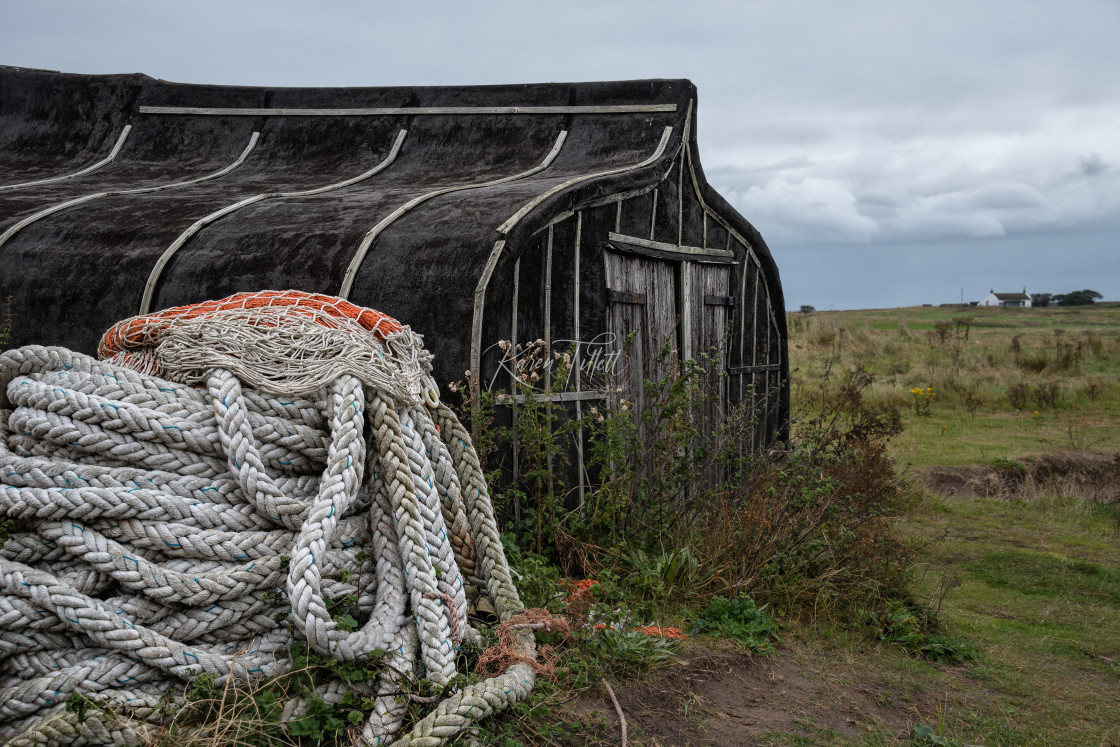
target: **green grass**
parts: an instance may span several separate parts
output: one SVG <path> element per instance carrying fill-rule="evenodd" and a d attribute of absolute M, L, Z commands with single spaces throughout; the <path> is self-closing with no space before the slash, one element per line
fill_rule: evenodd
<path fill-rule="evenodd" d="M 853 688 L 873 679 L 914 699 L 915 715 L 951 744 L 1016 745 L 1120 745 L 1120 493 L 1112 505 L 1042 493 L 1023 500 L 936 496 L 916 487 L 891 522 L 920 549 L 913 585 L 916 597 L 935 613 L 941 635 L 975 648 L 980 660 L 960 667 L 917 660 L 892 643 L 869 644 L 865 636 L 819 626 L 797 629 L 814 662 L 843 661 L 850 671 L 842 681 Z M 916 479 L 926 467 L 981 465 L 1061 451 L 1120 451 L 1120 306 L 1057 309 L 913 308 L 790 315 L 792 387 L 795 414 L 816 396 L 826 396 L 845 370 L 871 370 L 878 378 L 868 395 L 876 403 L 897 405 L 904 413 L 905 432 L 893 441 L 892 456 Z M 810 724 L 792 733 L 767 733 L 763 744 L 897 745 L 897 735 L 874 727 L 861 736 L 826 739 Z M 910 388 L 931 387 L 938 393 L 928 416 L 915 414 Z M 939 338 L 936 325 L 964 316 L 974 317 L 966 341 L 962 329 Z M 1054 404 L 1033 401 L 1033 389 L 1054 383 L 1060 395 Z M 1025 386 L 1029 399 L 1016 410 L 1007 394 L 1013 385 Z"/>
<path fill-rule="evenodd" d="M 1070 498 L 1048 496 L 1029 502 L 979 498 L 928 498 L 909 510 L 900 525 L 915 538 L 941 537 L 923 551 L 926 572 L 918 581 L 919 590 L 931 595 L 938 573 L 956 574 L 961 584 L 947 596 L 940 615 L 946 633 L 971 640 L 982 652 L 981 663 L 959 676 L 946 716 L 956 732 L 970 742 L 989 744 L 1099 744 L 1120 726 L 1115 695 L 1120 689 L 1120 563 L 1120 538 L 1115 535 L 1117 508 Z"/>
<path fill-rule="evenodd" d="M 819 392 L 823 380 L 825 397 L 846 370 L 870 370 L 877 379 L 867 395 L 872 402 L 897 406 L 904 414 L 905 432 L 894 441 L 892 454 L 902 465 L 931 466 L 987 464 L 991 459 L 1066 450 L 1120 450 L 1120 306 L 1032 309 L 970 308 L 920 308 L 790 314 L 791 388 L 795 414 Z M 927 416 L 916 414 L 910 389 L 929 387 L 936 392 Z M 939 335 L 935 328 L 963 317 L 972 318 L 968 330 L 959 324 Z M 1021 386 L 1025 401 L 1014 403 L 1008 392 Z M 1053 403 L 1044 395 L 1054 393 Z"/>

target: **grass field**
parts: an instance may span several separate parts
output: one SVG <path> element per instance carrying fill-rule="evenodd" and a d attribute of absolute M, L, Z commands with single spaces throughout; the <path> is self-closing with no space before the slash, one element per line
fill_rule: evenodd
<path fill-rule="evenodd" d="M 874 401 L 895 404 L 905 413 L 905 432 L 894 441 L 893 453 L 900 466 L 963 465 L 983 464 L 1020 455 L 1067 450 L 1120 450 L 1120 306 L 1030 309 L 967 307 L 901 309 L 790 314 L 791 385 L 795 406 L 811 397 L 826 375 L 834 379 L 855 368 L 871 371 L 876 378 L 868 396 Z M 916 415 L 913 389 L 932 389 L 928 414 Z"/>
<path fill-rule="evenodd" d="M 936 719 L 923 715 L 948 744 L 1021 745 L 1120 745 L 1120 485 L 1102 486 L 1112 503 L 1038 489 L 1004 498 L 932 494 L 922 483 L 926 467 L 1017 463 L 1049 452 L 1120 451 L 1120 307 L 1059 309 L 917 308 L 790 315 L 795 408 L 815 395 L 815 381 L 844 377 L 846 369 L 863 368 L 877 375 L 868 397 L 903 408 L 905 429 L 893 442 L 893 455 L 915 486 L 893 522 L 920 549 L 914 584 L 919 598 L 934 599 L 946 588 L 939 615 L 945 635 L 971 643 L 981 653 L 977 664 L 947 666 L 909 661 L 886 650 L 815 631 L 804 633 L 826 655 L 846 657 L 936 701 Z M 829 743 L 803 731 L 769 736 L 773 744 Z M 870 726 L 862 737 L 831 740 L 856 744 L 898 743 Z M 916 412 L 914 389 L 932 388 L 927 414 Z M 1026 401 L 1013 402 L 1016 387 Z"/>

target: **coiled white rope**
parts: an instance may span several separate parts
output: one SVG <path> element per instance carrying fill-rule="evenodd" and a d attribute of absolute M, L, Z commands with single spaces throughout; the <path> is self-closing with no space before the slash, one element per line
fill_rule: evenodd
<path fill-rule="evenodd" d="M 482 470 L 465 429 L 446 406 L 405 405 L 343 373 L 310 398 L 272 396 L 246 389 L 228 369 L 212 369 L 201 390 L 58 348 L 31 346 L 0 354 L 0 510 L 17 528 L 0 550 L 0 738 L 13 745 L 68 743 L 132 744 L 142 742 L 152 727 L 144 722 L 172 681 L 184 682 L 201 673 L 246 680 L 283 673 L 287 647 L 297 640 L 340 660 L 360 660 L 389 650 L 373 712 L 363 727 L 360 743 L 437 745 L 475 721 L 529 695 L 534 670 L 522 663 L 493 678 L 450 693 L 404 735 L 401 687 L 413 675 L 450 690 L 458 648 L 479 638 L 467 619 L 468 604 L 480 595 L 488 597 L 504 621 L 521 608 L 502 549 Z M 135 716 L 129 721 L 99 715 L 80 721 L 63 706 L 70 693 L 84 693 Z M 331 617 L 327 599 L 353 593 L 367 621 L 358 630 L 343 630 Z M 521 655 L 535 655 L 531 632 L 520 637 Z M 322 697 L 335 703 L 344 694 L 337 687 Z"/>

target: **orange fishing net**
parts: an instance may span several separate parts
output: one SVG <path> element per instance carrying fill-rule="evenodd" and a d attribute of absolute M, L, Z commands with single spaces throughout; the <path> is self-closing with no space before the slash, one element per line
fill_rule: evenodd
<path fill-rule="evenodd" d="M 100 342 L 98 352 L 99 358 L 106 359 L 126 351 L 153 347 L 158 343 L 161 333 L 177 321 L 213 318 L 220 312 L 248 309 L 285 307 L 292 313 L 308 317 L 325 326 L 330 326 L 330 319 L 347 319 L 355 321 L 383 341 L 388 339 L 390 335 L 401 331 L 402 325 L 393 318 L 374 310 L 358 306 L 337 297 L 294 290 L 266 291 L 238 293 L 222 299 L 175 307 L 143 316 L 133 317 L 117 323 L 106 332 Z"/>
<path fill-rule="evenodd" d="M 646 626 L 633 629 L 644 635 L 655 637 L 660 637 L 676 639 L 687 639 L 688 635 L 684 633 L 680 628 L 672 627 L 664 627 L 655 625 L 653 626 Z"/>
<path fill-rule="evenodd" d="M 538 674 L 549 677 L 555 674 L 558 657 L 553 646 L 542 645 L 537 647 L 535 658 L 526 653 L 516 637 L 516 631 L 523 630 L 551 632 L 562 634 L 566 640 L 572 629 L 567 617 L 553 614 L 544 609 L 534 608 L 525 611 L 498 626 L 497 631 L 497 643 L 483 651 L 480 655 L 475 668 L 477 674 L 491 676 L 506 669 L 514 663 L 526 664 Z"/>
<path fill-rule="evenodd" d="M 106 332 L 99 345 L 100 358 L 144 373 L 187 384 L 203 384 L 215 368 L 230 370 L 246 385 L 272 394 L 308 395 L 347 373 L 402 404 L 416 404 L 422 400 L 434 407 L 439 403 L 439 391 L 431 377 L 431 354 L 424 349 L 421 336 L 386 314 L 353 304 L 338 297 L 292 290 L 268 290 L 250 293 L 239 293 L 223 299 L 173 308 L 120 321 Z"/>

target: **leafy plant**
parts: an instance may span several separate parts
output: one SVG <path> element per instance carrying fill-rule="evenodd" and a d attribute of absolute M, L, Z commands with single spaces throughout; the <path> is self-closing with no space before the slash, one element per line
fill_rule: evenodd
<path fill-rule="evenodd" d="M 961 664 L 974 661 L 979 658 L 978 652 L 966 642 L 954 640 L 941 634 L 926 632 L 923 628 L 932 627 L 929 617 L 923 619 L 912 609 L 901 603 L 895 602 L 890 604 L 886 615 L 880 619 L 874 612 L 869 615 L 876 628 L 880 640 L 896 644 L 915 655 L 932 662 Z"/>
<path fill-rule="evenodd" d="M 707 633 L 736 640 L 746 651 L 752 653 L 768 654 L 773 652 L 773 642 L 779 640 L 777 625 L 765 610 L 767 605 L 757 606 L 752 598 L 744 594 L 734 598 L 719 596 L 712 598 L 709 604 L 691 626 L 690 633 Z"/>
<path fill-rule="evenodd" d="M 1039 408 L 1052 408 L 1056 406 L 1061 395 L 1061 385 L 1055 381 L 1040 383 L 1033 387 L 1031 393 L 1035 402 L 1038 404 Z"/>

